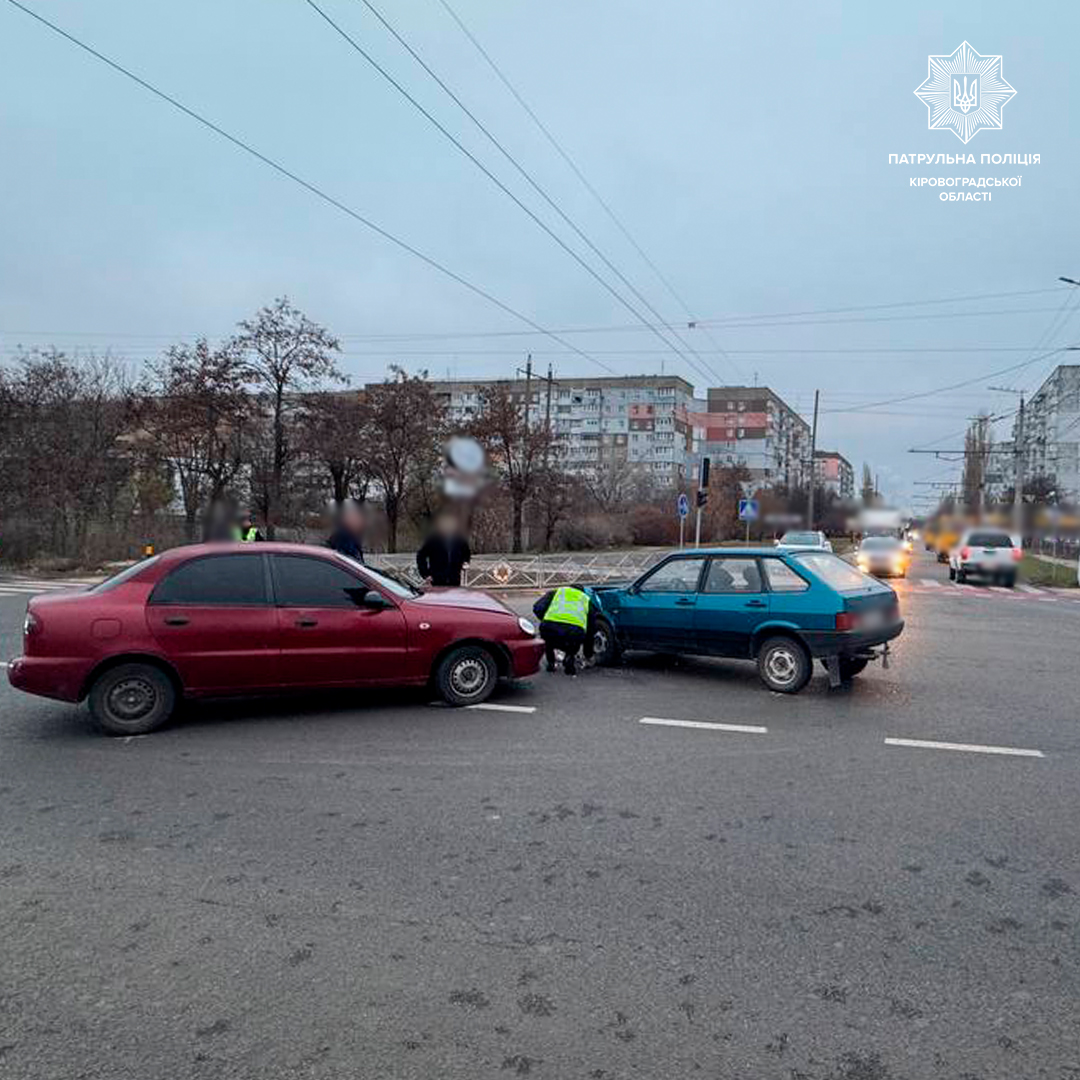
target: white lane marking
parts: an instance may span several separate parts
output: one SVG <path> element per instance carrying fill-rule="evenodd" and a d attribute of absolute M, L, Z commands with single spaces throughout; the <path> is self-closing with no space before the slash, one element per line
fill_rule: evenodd
<path fill-rule="evenodd" d="M 742 725 L 689 720 L 671 719 L 651 717 L 642 717 L 638 723 L 649 725 L 680 727 L 713 730 L 740 733 L 766 734 L 768 730 L 765 726 Z"/>
<path fill-rule="evenodd" d="M 1030 594 L 1041 595 L 1043 591 L 1027 583 L 1018 583 L 1016 588 L 1026 593 Z"/>
<path fill-rule="evenodd" d="M 10 666 L 8 662 L 0 662 L 0 668 L 7 668 Z"/>
<path fill-rule="evenodd" d="M 509 705 L 494 703 L 481 703 L 465 706 L 468 709 L 531 714 L 536 712 L 536 706 L 531 706 Z"/>
<path fill-rule="evenodd" d="M 1042 758 L 1045 754 L 1038 750 L 974 744 L 967 744 L 914 739 L 894 738 L 886 737 L 883 742 L 887 745 L 914 748 L 937 749 L 944 750 L 1001 755 Z"/>
<path fill-rule="evenodd" d="M 941 582 L 935 579 L 921 578 L 920 583 L 924 586 L 934 588 L 941 587 Z"/>

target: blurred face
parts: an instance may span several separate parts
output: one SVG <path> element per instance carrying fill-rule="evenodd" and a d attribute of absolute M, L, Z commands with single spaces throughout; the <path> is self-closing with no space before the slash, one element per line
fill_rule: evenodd
<path fill-rule="evenodd" d="M 456 520 L 452 515 L 446 514 L 442 514 L 436 520 L 435 526 L 438 533 L 443 537 L 448 538 L 452 536 L 456 533 Z"/>
<path fill-rule="evenodd" d="M 364 514 L 358 507 L 352 506 L 346 508 L 343 517 L 343 521 L 346 528 L 351 534 L 358 534 L 363 532 L 366 524 Z"/>

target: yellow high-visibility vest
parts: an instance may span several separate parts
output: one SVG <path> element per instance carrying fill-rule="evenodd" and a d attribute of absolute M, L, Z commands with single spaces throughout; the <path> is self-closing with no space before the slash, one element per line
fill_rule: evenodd
<path fill-rule="evenodd" d="M 257 538 L 258 528 L 253 526 L 246 530 L 243 530 L 238 527 L 234 528 L 234 536 L 237 541 L 246 542 L 254 542 Z"/>
<path fill-rule="evenodd" d="M 586 630 L 590 598 L 584 591 L 571 587 L 559 587 L 556 592 L 542 621 L 561 623 L 575 626 L 583 630 Z"/>

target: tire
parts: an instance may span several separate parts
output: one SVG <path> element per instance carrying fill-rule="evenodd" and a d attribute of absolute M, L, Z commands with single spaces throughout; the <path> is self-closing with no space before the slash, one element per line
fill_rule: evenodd
<path fill-rule="evenodd" d="M 495 688 L 498 678 L 497 666 L 490 652 L 481 646 L 467 645 L 452 650 L 440 663 L 435 674 L 435 685 L 441 697 L 448 703 L 455 706 L 463 706 L 481 703 L 489 697 Z"/>
<path fill-rule="evenodd" d="M 956 570 L 951 566 L 949 567 L 948 576 L 950 581 L 956 581 Z"/>
<path fill-rule="evenodd" d="M 594 661 L 597 666 L 612 666 L 618 664 L 621 657 L 621 650 L 612 625 L 606 618 L 598 618 L 594 635 Z"/>
<path fill-rule="evenodd" d="M 1002 576 L 1001 583 L 1005 588 L 1013 589 L 1016 585 L 1017 577 L 1013 574 L 1007 574 Z"/>
<path fill-rule="evenodd" d="M 849 681 L 862 672 L 867 666 L 869 662 L 867 658 L 854 657 L 852 658 L 840 658 L 839 663 L 839 672 L 841 680 L 846 682 Z"/>
<path fill-rule="evenodd" d="M 89 710 L 96 724 L 108 734 L 122 736 L 147 734 L 163 726 L 173 716 L 177 701 L 177 690 L 172 680 L 164 671 L 154 665 L 141 663 L 125 663 L 107 670 L 95 679 L 88 696 Z"/>
<path fill-rule="evenodd" d="M 812 671 L 811 659 L 806 649 L 799 641 L 789 637 L 771 637 L 763 642 L 757 654 L 758 675 L 767 688 L 775 692 L 793 694 L 799 692 L 810 679 Z"/>
<path fill-rule="evenodd" d="M 962 585 L 967 583 L 968 577 L 967 572 L 959 569 L 956 573 L 956 581 Z"/>

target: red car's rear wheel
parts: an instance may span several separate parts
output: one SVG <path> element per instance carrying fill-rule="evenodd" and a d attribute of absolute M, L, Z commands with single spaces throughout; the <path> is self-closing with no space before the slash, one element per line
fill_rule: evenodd
<path fill-rule="evenodd" d="M 92 717 L 103 730 L 114 735 L 146 734 L 162 726 L 172 716 L 176 703 L 176 690 L 170 678 L 160 669 L 150 664 L 128 663 L 107 670 L 94 681 L 89 694 L 89 706 Z"/>

